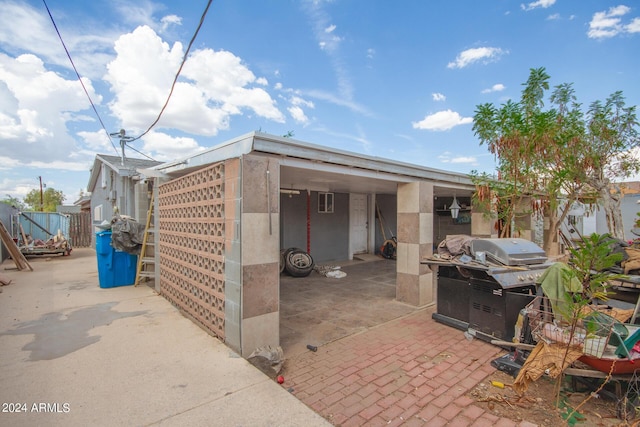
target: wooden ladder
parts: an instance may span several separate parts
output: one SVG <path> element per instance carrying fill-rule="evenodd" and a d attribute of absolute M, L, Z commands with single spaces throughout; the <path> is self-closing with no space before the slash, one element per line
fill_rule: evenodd
<path fill-rule="evenodd" d="M 9 252 L 18 270 L 23 270 L 27 268 L 31 271 L 33 271 L 32 267 L 26 259 L 1 221 L 0 222 L 0 237 L 5 246 Z"/>
<path fill-rule="evenodd" d="M 140 282 L 142 278 L 155 278 L 155 246 L 156 239 L 154 221 L 154 196 L 152 191 L 150 199 L 142 245 L 137 264 L 136 279 L 134 285 L 137 286 Z M 151 246 L 154 250 L 149 256 L 148 251 Z"/>

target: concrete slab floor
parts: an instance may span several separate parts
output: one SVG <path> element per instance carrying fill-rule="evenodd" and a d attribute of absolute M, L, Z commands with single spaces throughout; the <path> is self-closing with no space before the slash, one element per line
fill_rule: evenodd
<path fill-rule="evenodd" d="M 307 350 L 306 345 L 320 346 L 344 337 L 365 331 L 375 326 L 417 311 L 419 308 L 395 300 L 396 261 L 370 256 L 363 259 L 327 265 L 339 265 L 347 275 L 342 278 L 332 278 L 324 276 L 315 271 L 305 278 L 292 277 L 283 272 L 280 278 L 280 344 L 287 359 Z"/>
<path fill-rule="evenodd" d="M 0 295 L 0 399 L 4 405 L 0 415 L 0 426 L 211 426 L 327 426 L 327 422 L 298 400 L 283 386 L 278 384 L 185 317 L 165 299 L 157 295 L 149 286 L 100 288 L 95 253 L 92 249 L 75 248 L 70 257 L 51 257 L 29 260 L 35 271 L 4 270 L 14 264 L 6 259 L 0 269 L 12 282 Z"/>

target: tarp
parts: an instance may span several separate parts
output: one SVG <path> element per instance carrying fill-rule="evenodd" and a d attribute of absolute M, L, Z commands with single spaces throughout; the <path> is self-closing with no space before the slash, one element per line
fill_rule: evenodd
<path fill-rule="evenodd" d="M 454 256 L 466 254 L 467 255 L 471 255 L 470 243 L 475 238 L 467 235 L 447 235 L 443 241 L 438 245 L 437 251 L 439 255 Z"/>
<path fill-rule="evenodd" d="M 115 219 L 112 223 L 111 228 L 112 233 L 111 244 L 115 249 L 136 255 L 140 254 L 143 242 L 145 230 L 145 225 L 128 218 L 124 218 L 120 217 Z"/>
<path fill-rule="evenodd" d="M 530 383 L 537 380 L 545 373 L 554 379 L 583 354 L 581 348 L 562 344 L 548 344 L 541 340 L 533 350 L 520 370 L 517 377 L 512 386 L 513 390 L 519 395 L 523 395 Z"/>

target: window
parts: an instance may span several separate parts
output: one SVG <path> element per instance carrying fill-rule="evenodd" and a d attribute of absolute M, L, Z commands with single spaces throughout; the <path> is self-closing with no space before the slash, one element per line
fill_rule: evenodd
<path fill-rule="evenodd" d="M 318 213 L 334 213 L 334 193 L 318 193 Z"/>
<path fill-rule="evenodd" d="M 103 220 L 103 205 L 99 205 L 94 208 L 94 221 L 96 221 L 98 222 Z"/>
<path fill-rule="evenodd" d="M 107 172 L 105 164 L 101 164 L 101 186 L 102 188 L 106 188 L 107 186 L 107 179 L 106 174 Z"/>

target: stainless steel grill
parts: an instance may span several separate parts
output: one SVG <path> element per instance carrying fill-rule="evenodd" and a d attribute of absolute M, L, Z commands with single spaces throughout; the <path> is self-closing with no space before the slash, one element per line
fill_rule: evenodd
<path fill-rule="evenodd" d="M 433 316 L 435 320 L 470 332 L 481 338 L 488 340 L 494 339 L 509 340 L 513 338 L 515 324 L 519 311 L 531 301 L 537 292 L 536 281 L 550 265 L 544 251 L 534 243 L 524 239 L 509 239 L 479 238 L 471 241 L 470 246 L 473 257 L 458 257 L 448 261 L 439 261 L 438 284 L 437 312 Z"/>
<path fill-rule="evenodd" d="M 525 239 L 517 238 L 480 238 L 471 241 L 471 249 L 473 256 L 481 252 L 485 253 L 487 258 L 492 259 L 498 263 L 507 266 L 526 265 L 541 264 L 547 261 L 547 257 L 544 251 L 534 243 Z"/>

